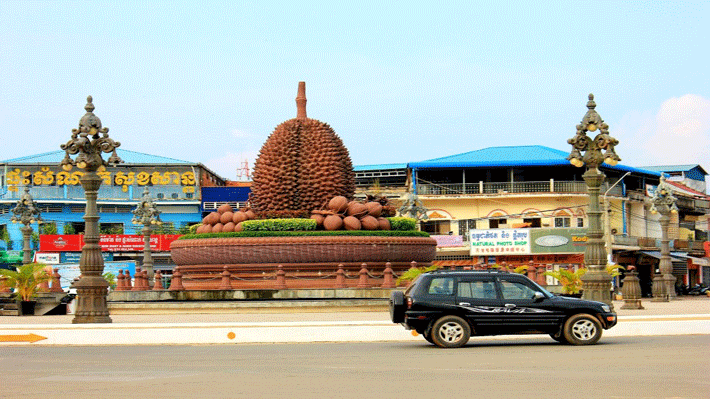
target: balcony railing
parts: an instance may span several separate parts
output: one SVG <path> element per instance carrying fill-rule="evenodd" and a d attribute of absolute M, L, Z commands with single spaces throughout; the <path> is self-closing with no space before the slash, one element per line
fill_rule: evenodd
<path fill-rule="evenodd" d="M 487 194 L 507 194 L 530 193 L 587 193 L 586 183 L 579 181 L 556 181 L 552 179 L 548 181 L 504 182 L 481 182 L 446 184 L 424 183 L 418 183 L 417 188 L 417 194 L 422 195 L 464 195 Z M 615 196 L 622 196 L 622 188 L 618 186 L 614 186 L 608 193 L 608 195 Z M 603 195 L 611 184 L 606 181 L 602 186 L 601 192 Z"/>

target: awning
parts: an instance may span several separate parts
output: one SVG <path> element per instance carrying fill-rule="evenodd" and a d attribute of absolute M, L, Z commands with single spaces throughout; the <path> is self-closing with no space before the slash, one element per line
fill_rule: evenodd
<path fill-rule="evenodd" d="M 710 266 L 710 259 L 706 258 L 702 258 L 690 257 L 689 255 L 688 259 L 690 259 L 692 263 L 699 266 L 703 266 L 707 267 Z"/>
<path fill-rule="evenodd" d="M 672 266 L 672 274 L 682 276 L 688 273 L 688 267 L 687 258 L 689 258 L 686 253 L 680 252 L 670 252 L 670 258 Z M 660 251 L 639 251 L 643 254 L 660 260 L 662 256 Z"/>
<path fill-rule="evenodd" d="M 684 253 L 680 252 L 679 252 L 670 252 L 669 256 L 670 256 L 672 261 L 685 261 L 685 259 L 689 257 Z M 657 259 L 661 259 L 662 256 L 660 251 L 638 251 L 643 254 Z"/>

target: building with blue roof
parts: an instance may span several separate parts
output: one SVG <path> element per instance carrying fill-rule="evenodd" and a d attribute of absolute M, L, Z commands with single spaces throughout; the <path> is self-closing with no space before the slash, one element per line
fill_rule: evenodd
<path fill-rule="evenodd" d="M 669 176 L 667 180 L 679 182 L 690 188 L 703 193 L 707 193 L 706 177 L 707 179 L 708 173 L 698 164 L 690 164 L 688 165 L 672 165 L 650 166 L 642 167 L 645 169 L 660 172 Z"/>
<path fill-rule="evenodd" d="M 523 265 L 531 262 L 552 267 L 568 266 L 579 267 L 583 265 L 586 231 L 589 226 L 587 188 L 582 176 L 587 169 L 574 167 L 567 159 L 569 152 L 540 145 L 490 147 L 433 159 L 409 162 L 405 169 L 398 163 L 391 170 L 399 169 L 408 178 L 395 181 L 400 187 L 382 187 L 381 180 L 366 180 L 364 173 L 375 173 L 386 177 L 388 170 L 385 164 L 360 167 L 363 179 L 358 186 L 364 193 L 368 190 L 367 183 L 378 181 L 377 190 L 415 192 L 419 201 L 427 210 L 428 219 L 421 221 L 421 227 L 441 242 L 435 263 L 441 266 L 468 266 L 484 263 Z M 611 260 L 624 265 L 634 264 L 639 267 L 642 283 L 650 282 L 659 259 L 646 255 L 657 250 L 661 233 L 658 216 L 651 213 L 648 195 L 658 183 L 662 173 L 674 173 L 668 168 L 641 168 L 620 164 L 614 166 L 602 164 L 599 169 L 607 176 L 601 190 L 603 206 L 609 216 L 603 227 L 611 241 L 608 245 Z M 682 206 L 671 233 L 673 244 L 684 248 L 690 260 L 703 256 L 702 243 L 708 232 L 686 221 L 708 212 L 703 203 L 690 201 L 692 209 Z M 499 234 L 520 234 L 525 245 L 517 246 L 514 240 L 497 245 L 493 242 L 473 242 L 471 232 L 477 232 L 476 237 Z M 691 274 L 685 262 L 677 262 L 674 269 L 679 281 L 697 280 L 701 277 Z M 547 246 L 535 242 L 563 243 L 568 244 Z M 687 240 L 689 233 L 694 240 Z"/>
<path fill-rule="evenodd" d="M 98 172 L 103 179 L 97 202 L 101 234 L 141 234 L 140 229 L 131 223 L 132 214 L 146 187 L 160 210 L 163 223 L 158 232 L 175 233 L 201 221 L 203 214 L 202 188 L 224 187 L 227 181 L 200 163 L 127 150 L 119 148 L 116 154 L 125 162 L 102 169 Z M 84 230 L 85 197 L 79 179 L 84 173 L 76 167 L 66 172 L 59 166 L 66 152 L 58 150 L 45 153 L 14 158 L 0 162 L 0 232 L 6 240 L 5 246 L 15 250 L 22 250 L 22 237 L 19 225 L 10 223 L 11 209 L 15 207 L 25 187 L 30 187 L 30 194 L 41 211 L 44 222 L 41 232 L 50 232 L 56 235 L 69 234 L 81 234 Z M 113 259 L 142 259 L 142 250 L 107 254 Z M 169 264 L 168 253 L 156 253 L 156 268 L 161 262 Z M 77 259 L 76 254 L 61 254 L 60 259 Z M 239 193 L 239 197 L 246 200 L 248 194 Z M 210 192 L 210 198 L 215 196 Z"/>

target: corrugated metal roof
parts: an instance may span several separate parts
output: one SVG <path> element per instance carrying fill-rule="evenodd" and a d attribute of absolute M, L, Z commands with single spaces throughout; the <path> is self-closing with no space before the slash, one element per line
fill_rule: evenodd
<path fill-rule="evenodd" d="M 197 163 L 160 156 L 147 154 L 133 151 L 119 149 L 116 150 L 118 156 L 123 160 L 125 164 L 190 164 L 194 165 Z M 0 163 L 15 164 L 57 164 L 61 162 L 65 155 L 65 151 L 61 150 L 50 152 L 6 160 Z"/>
<path fill-rule="evenodd" d="M 641 168 L 648 170 L 652 170 L 658 172 L 672 173 L 675 172 L 684 172 L 686 176 L 692 179 L 703 181 L 705 181 L 705 178 L 708 174 L 703 167 L 697 164 L 692 165 L 671 165 L 649 166 L 644 166 Z"/>
<path fill-rule="evenodd" d="M 407 163 L 396 163 L 394 164 L 388 164 L 366 165 L 357 165 L 353 167 L 355 172 L 362 171 L 384 170 L 399 169 L 407 169 Z"/>
<path fill-rule="evenodd" d="M 644 169 L 657 171 L 664 172 L 679 172 L 688 171 L 698 167 L 703 168 L 698 164 L 690 164 L 686 165 L 665 165 L 647 166 L 643 166 Z"/>
<path fill-rule="evenodd" d="M 469 152 L 418 162 L 411 162 L 407 165 L 411 168 L 479 168 L 547 166 L 571 166 L 566 158 L 570 153 L 545 146 L 534 145 L 532 146 L 511 146 L 491 147 Z M 631 172 L 655 176 L 660 176 L 660 172 L 653 171 L 622 165 L 611 166 L 604 164 L 602 168 L 626 172 Z"/>

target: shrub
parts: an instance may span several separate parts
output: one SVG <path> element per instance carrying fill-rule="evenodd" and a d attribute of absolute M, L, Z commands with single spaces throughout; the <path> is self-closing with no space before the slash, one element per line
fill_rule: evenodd
<path fill-rule="evenodd" d="M 253 220 L 248 220 L 241 223 L 243 231 L 311 231 L 316 229 L 317 225 L 316 221 L 312 219 L 290 218 L 288 219 L 275 219 Z"/>
<path fill-rule="evenodd" d="M 404 217 L 388 217 L 390 224 L 392 230 L 404 231 L 415 230 L 416 228 L 416 220 L 412 218 Z"/>

